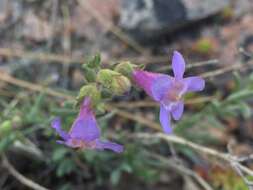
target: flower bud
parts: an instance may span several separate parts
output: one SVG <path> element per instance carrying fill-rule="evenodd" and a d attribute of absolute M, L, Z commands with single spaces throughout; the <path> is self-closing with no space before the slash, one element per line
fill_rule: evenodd
<path fill-rule="evenodd" d="M 126 61 L 124 61 L 120 63 L 113 69 L 116 71 L 129 78 L 131 78 L 133 72 L 137 67 L 138 69 L 138 66 L 131 63 L 132 62 Z"/>
<path fill-rule="evenodd" d="M 97 69 L 100 68 L 101 64 L 101 58 L 100 54 L 96 54 L 95 56 L 88 59 L 87 63 L 86 63 L 89 68 Z"/>
<path fill-rule="evenodd" d="M 94 57 L 88 58 L 88 59 L 85 64 L 82 65 L 82 67 L 84 70 L 85 80 L 86 78 L 87 82 L 95 82 L 96 78 L 96 74 L 97 70 L 99 70 L 101 66 L 101 59 L 100 54 L 96 54 Z"/>
<path fill-rule="evenodd" d="M 6 120 L 0 124 L 0 137 L 7 135 L 12 131 L 13 127 L 12 126 L 12 122 L 10 120 Z"/>
<path fill-rule="evenodd" d="M 93 106 L 98 104 L 101 98 L 101 95 L 97 88 L 95 84 L 89 84 L 84 86 L 80 89 L 79 94 L 76 99 L 77 101 L 77 105 L 81 105 L 79 104 L 83 101 L 84 97 L 90 97 L 92 102 Z"/>
<path fill-rule="evenodd" d="M 95 82 L 96 78 L 96 71 L 95 73 L 94 69 L 90 68 L 86 65 L 84 65 L 83 68 L 84 72 L 84 76 L 88 83 L 89 82 Z"/>
<path fill-rule="evenodd" d="M 119 73 L 120 72 L 113 71 L 109 69 L 102 69 L 104 70 L 100 70 L 97 76 L 97 82 L 101 84 L 102 84 L 103 87 L 108 89 L 112 94 L 117 95 L 121 95 L 129 91 L 131 87 L 131 84 L 128 78 Z"/>

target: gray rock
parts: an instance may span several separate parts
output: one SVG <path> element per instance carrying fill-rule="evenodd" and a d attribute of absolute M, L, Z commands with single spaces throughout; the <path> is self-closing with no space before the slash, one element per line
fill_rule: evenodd
<path fill-rule="evenodd" d="M 14 23 L 15 22 L 21 17 L 22 11 L 22 2 L 18 0 L 0 0 L 0 28 L 3 28 L 3 26 Z"/>
<path fill-rule="evenodd" d="M 229 5 L 229 0 L 121 0 L 121 5 L 120 18 L 119 25 L 126 30 L 131 32 L 136 35 L 144 37 L 151 37 L 156 36 L 162 33 L 165 33 L 173 31 L 184 25 L 203 19 L 215 14 L 221 10 L 225 7 Z"/>
<path fill-rule="evenodd" d="M 253 0 L 237 0 L 233 2 L 234 13 L 236 18 L 240 17 L 250 12 L 253 8 Z"/>

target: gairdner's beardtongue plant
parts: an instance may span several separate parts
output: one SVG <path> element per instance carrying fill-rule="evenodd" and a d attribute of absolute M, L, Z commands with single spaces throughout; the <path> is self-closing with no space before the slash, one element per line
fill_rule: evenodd
<path fill-rule="evenodd" d="M 80 108 L 80 110 L 79 114 L 72 125 L 72 126 L 69 132 L 63 131 L 61 128 L 61 123 L 60 118 L 55 118 L 52 122 L 52 126 L 60 136 L 63 139 L 56 142 L 67 145 L 68 146 L 72 148 L 89 149 L 93 149 L 100 150 L 109 149 L 115 152 L 120 153 L 123 151 L 123 146 L 112 142 L 106 141 L 101 141 L 100 138 L 101 135 L 100 130 L 96 121 L 94 113 L 92 109 L 92 107 L 91 98 L 87 97 L 85 97 Z"/>
<path fill-rule="evenodd" d="M 143 89 L 148 95 L 156 101 L 160 103 L 160 116 L 159 116 L 161 124 L 165 133 L 169 134 L 172 133 L 171 120 L 171 115 L 175 120 L 179 120 L 181 118 L 184 108 L 184 103 L 182 99 L 184 94 L 188 92 L 194 92 L 203 90 L 205 85 L 205 81 L 200 77 L 196 76 L 184 78 L 183 77 L 185 70 L 185 62 L 182 56 L 178 51 L 174 51 L 172 61 L 172 66 L 174 77 L 167 75 L 158 73 L 154 73 L 136 69 L 133 73 L 133 79 L 137 85 Z"/>
<path fill-rule="evenodd" d="M 84 65 L 83 64 L 86 84 L 81 88 L 77 97 L 77 105 L 81 105 L 79 114 L 75 120 L 69 132 L 63 131 L 61 128 L 60 118 L 53 119 L 52 126 L 60 136 L 63 139 L 56 142 L 63 144 L 72 148 L 89 149 L 93 149 L 100 150 L 109 149 L 115 152 L 119 153 L 123 151 L 123 146 L 112 142 L 100 140 L 101 134 L 94 115 L 93 107 L 99 108 L 103 105 L 103 101 L 116 95 L 116 96 L 123 95 L 130 91 L 131 87 L 130 78 L 150 96 L 156 101 L 160 103 L 160 121 L 165 133 L 170 134 L 172 130 L 170 121 L 172 116 L 175 120 L 179 120 L 181 118 L 184 108 L 183 98 L 184 93 L 204 90 L 205 82 L 202 78 L 197 76 L 184 78 L 183 77 L 185 69 L 185 62 L 182 56 L 179 52 L 175 51 L 173 55 L 172 64 L 174 75 L 174 77 L 159 73 L 154 73 L 141 70 L 141 66 L 135 65 L 129 62 L 122 62 L 117 65 L 114 70 L 101 68 L 101 60 L 98 54 Z"/>

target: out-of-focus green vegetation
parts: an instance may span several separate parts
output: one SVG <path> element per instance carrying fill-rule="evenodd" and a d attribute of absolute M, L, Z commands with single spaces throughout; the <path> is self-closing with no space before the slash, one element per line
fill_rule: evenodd
<path fill-rule="evenodd" d="M 150 130 L 137 123 L 132 122 L 124 124 L 119 128 L 114 128 L 113 122 L 121 119 L 114 113 L 109 113 L 99 116 L 99 123 L 103 131 L 104 138 L 112 138 L 125 145 L 125 149 L 124 153 L 120 155 L 105 151 L 100 152 L 83 150 L 74 150 L 55 143 L 58 138 L 50 126 L 50 122 L 54 116 L 60 116 L 63 120 L 64 129 L 69 129 L 76 115 L 74 107 L 74 102 L 68 101 L 60 102 L 43 94 L 36 94 L 25 91 L 16 93 L 15 98 L 6 98 L 2 97 L 0 101 L 1 112 L 0 123 L 0 149 L 1 153 L 12 154 L 16 152 L 27 154 L 27 163 L 37 163 L 29 166 L 26 172 L 37 176 L 46 185 L 53 187 L 53 189 L 74 189 L 78 183 L 83 180 L 100 186 L 110 184 L 116 187 L 125 180 L 132 179 L 143 181 L 147 184 L 151 184 L 159 181 L 163 163 L 153 159 L 146 154 L 160 154 L 168 157 L 170 150 L 167 144 L 162 143 L 155 139 L 151 142 L 144 142 L 134 137 L 135 132 L 145 131 Z M 181 121 L 176 123 L 175 133 L 180 136 L 195 142 L 208 145 L 218 145 L 222 144 L 221 139 L 212 132 L 214 129 L 224 134 L 228 127 L 223 122 L 230 117 L 245 119 L 251 117 L 251 109 L 247 100 L 253 96 L 253 75 L 243 77 L 235 72 L 232 87 L 227 94 L 216 93 L 216 90 L 212 91 L 214 98 L 207 103 L 188 105 L 186 113 Z M 197 153 L 188 148 L 180 146 L 175 146 L 176 150 L 195 165 L 201 158 Z M 224 184 L 224 189 L 233 189 L 233 183 L 229 183 Z M 216 178 L 208 181 L 216 187 L 219 182 Z M 238 189 L 245 189 L 244 184 L 238 182 Z M 185 100 L 190 100 L 196 98 L 190 94 Z M 222 180 L 229 177 L 225 172 Z M 48 174 L 40 176 L 44 171 Z"/>

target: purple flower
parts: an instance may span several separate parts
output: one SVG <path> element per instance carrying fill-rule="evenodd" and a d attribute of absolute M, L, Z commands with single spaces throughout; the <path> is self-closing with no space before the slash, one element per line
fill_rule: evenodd
<path fill-rule="evenodd" d="M 63 139 L 56 142 L 67 145 L 68 146 L 73 148 L 90 149 L 95 149 L 100 150 L 109 149 L 118 153 L 121 153 L 123 150 L 123 146 L 109 141 L 104 142 L 100 140 L 101 133 L 96 121 L 93 111 L 91 107 L 91 102 L 90 98 L 86 97 L 83 102 L 81 106 L 80 111 L 78 116 L 75 120 L 69 132 L 68 133 L 62 130 L 61 127 L 61 123 L 60 118 L 56 118 L 52 121 L 51 125 L 56 131 L 60 136 Z"/>
<path fill-rule="evenodd" d="M 135 70 L 133 73 L 133 79 L 139 87 L 140 87 L 151 97 L 156 101 L 160 103 L 160 121 L 163 128 L 164 132 L 168 134 L 172 133 L 171 123 L 170 125 L 171 115 L 175 120 L 179 120 L 181 118 L 184 108 L 184 103 L 182 99 L 184 94 L 188 92 L 194 92 L 203 90 L 205 86 L 205 82 L 202 78 L 197 76 L 184 78 L 183 77 L 185 70 L 185 62 L 182 56 L 179 52 L 175 51 L 173 54 L 172 65 L 174 77 L 167 75 L 158 73 L 154 73 L 140 70 Z"/>

